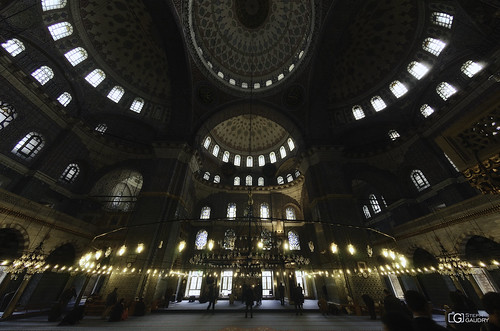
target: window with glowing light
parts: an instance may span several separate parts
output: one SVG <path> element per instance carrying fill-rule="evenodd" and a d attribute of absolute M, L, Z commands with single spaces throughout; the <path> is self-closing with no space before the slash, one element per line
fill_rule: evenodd
<path fill-rule="evenodd" d="M 369 210 L 368 206 L 364 205 L 362 209 L 363 209 L 363 212 L 366 219 L 369 219 L 371 216 L 371 214 Z"/>
<path fill-rule="evenodd" d="M 413 61 L 408 65 L 407 69 L 410 74 L 418 80 L 420 80 L 429 70 L 429 68 L 423 64 L 419 62 Z"/>
<path fill-rule="evenodd" d="M 222 272 L 221 279 L 221 294 L 224 296 L 229 296 L 232 292 L 232 285 L 233 271 L 231 270 L 226 270 Z"/>
<path fill-rule="evenodd" d="M 253 157 L 251 156 L 247 156 L 246 163 L 246 167 L 253 167 Z"/>
<path fill-rule="evenodd" d="M 395 130 L 390 130 L 388 133 L 389 138 L 393 141 L 394 141 L 400 138 L 400 134 Z"/>
<path fill-rule="evenodd" d="M 188 281 L 187 288 L 187 296 L 200 296 L 202 283 L 203 281 L 203 271 L 189 271 Z"/>
<path fill-rule="evenodd" d="M 252 184 L 253 180 L 251 175 L 247 175 L 246 178 L 245 182 L 246 186 L 252 186 Z"/>
<path fill-rule="evenodd" d="M 210 137 L 206 137 L 203 144 L 204 148 L 207 149 L 209 148 L 211 142 L 211 138 Z"/>
<path fill-rule="evenodd" d="M 24 138 L 19 141 L 11 152 L 27 160 L 32 160 L 40 151 L 44 145 L 44 139 L 39 133 L 35 132 L 29 132 Z"/>
<path fill-rule="evenodd" d="M 355 120 L 359 120 L 365 118 L 365 114 L 361 106 L 357 105 L 352 108 L 352 112 L 355 119 Z"/>
<path fill-rule="evenodd" d="M 395 81 L 390 84 L 390 89 L 393 94 L 396 98 L 399 98 L 406 94 L 408 91 L 407 87 L 402 83 L 399 81 Z"/>
<path fill-rule="evenodd" d="M 306 277 L 305 272 L 300 270 L 296 270 L 295 272 L 295 276 L 297 284 L 298 285 L 300 284 L 303 289 L 304 293 L 304 297 L 308 295 L 307 288 Z"/>
<path fill-rule="evenodd" d="M 287 207 L 285 210 L 285 215 L 287 220 L 296 220 L 296 214 L 295 209 L 291 207 Z"/>
<path fill-rule="evenodd" d="M 145 103 L 143 99 L 138 97 L 134 99 L 129 109 L 134 112 L 139 113 L 141 112 L 143 107 Z"/>
<path fill-rule="evenodd" d="M 47 11 L 52 10 L 63 8 L 66 6 L 67 2 L 67 0 L 43 0 L 41 1 L 42 9 L 43 11 Z"/>
<path fill-rule="evenodd" d="M 202 250 L 206 248 L 208 239 L 208 232 L 205 230 L 199 230 L 196 236 L 195 242 L 195 246 L 197 250 Z"/>
<path fill-rule="evenodd" d="M 234 165 L 236 166 L 240 166 L 241 164 L 241 156 L 239 155 L 235 155 L 234 160 Z"/>
<path fill-rule="evenodd" d="M 203 220 L 210 219 L 211 208 L 207 206 L 203 206 L 201 210 L 200 219 L 205 219 Z"/>
<path fill-rule="evenodd" d="M 457 89 L 448 83 L 446 82 L 442 82 L 437 86 L 436 91 L 441 98 L 446 101 L 447 100 L 453 95 L 457 92 Z"/>
<path fill-rule="evenodd" d="M 265 159 L 264 155 L 259 155 L 258 160 L 259 167 L 260 166 L 264 166 L 265 164 Z"/>
<path fill-rule="evenodd" d="M 432 22 L 436 25 L 445 27 L 446 28 L 451 28 L 453 23 L 453 16 L 445 13 L 439 12 L 433 12 L 431 18 Z"/>
<path fill-rule="evenodd" d="M 431 54 L 436 55 L 434 56 L 439 56 L 442 50 L 445 48 L 446 44 L 442 41 L 438 39 L 430 38 L 426 38 L 423 43 L 422 46 L 423 49 Z"/>
<path fill-rule="evenodd" d="M 235 186 L 239 186 L 240 184 L 240 176 L 239 178 L 238 176 L 234 178 L 233 185 Z"/>
<path fill-rule="evenodd" d="M 270 214 L 269 205 L 266 203 L 262 203 L 260 206 L 260 216 L 262 219 L 266 219 L 270 218 Z"/>
<path fill-rule="evenodd" d="M 70 35 L 73 33 L 73 29 L 72 25 L 68 22 L 60 22 L 47 27 L 54 41 L 61 39 Z"/>
<path fill-rule="evenodd" d="M 227 218 L 232 220 L 236 218 L 236 204 L 234 203 L 230 203 L 228 204 L 227 213 Z"/>
<path fill-rule="evenodd" d="M 82 47 L 78 47 L 71 50 L 64 54 L 65 56 L 72 66 L 75 66 L 82 62 L 88 58 L 88 54 L 86 50 Z"/>
<path fill-rule="evenodd" d="M 267 297 L 273 296 L 273 282 L 272 271 L 270 270 L 264 270 L 263 269 L 261 278 L 262 286 L 262 296 Z"/>
<path fill-rule="evenodd" d="M 107 130 L 107 125 L 103 123 L 98 124 L 95 128 L 95 131 L 100 132 L 98 133 L 104 134 Z"/>
<path fill-rule="evenodd" d="M 381 212 L 381 208 L 377 199 L 375 195 L 374 194 L 370 194 L 369 197 L 369 201 L 373 211 L 376 214 Z"/>
<path fill-rule="evenodd" d="M 378 112 L 386 108 L 387 107 L 385 103 L 381 97 L 379 96 L 374 96 L 370 101 L 372 106 L 376 112 Z"/>
<path fill-rule="evenodd" d="M 284 146 L 281 146 L 279 152 L 280 150 L 280 155 L 283 160 L 286 156 L 286 151 Z"/>
<path fill-rule="evenodd" d="M 288 138 L 287 141 L 288 146 L 290 151 L 293 151 L 295 148 L 295 144 L 293 140 L 291 139 L 293 138 Z"/>
<path fill-rule="evenodd" d="M 102 70 L 98 69 L 94 69 L 93 71 L 86 75 L 85 80 L 95 88 L 96 87 L 104 80 L 106 76 L 104 72 Z"/>
<path fill-rule="evenodd" d="M 469 60 L 462 65 L 461 70 L 467 77 L 471 78 L 484 68 L 483 67 L 481 64 Z"/>
<path fill-rule="evenodd" d="M 263 177 L 259 177 L 258 180 L 258 186 L 264 186 L 264 179 Z"/>
<path fill-rule="evenodd" d="M 412 171 L 410 175 L 411 179 L 415 186 L 419 191 L 421 191 L 431 186 L 421 170 L 416 169 Z"/>
<path fill-rule="evenodd" d="M 67 92 L 63 92 L 57 99 L 58 101 L 63 107 L 65 107 L 71 102 L 72 98 L 71 94 Z"/>
<path fill-rule="evenodd" d="M 223 248 L 227 250 L 233 250 L 235 246 L 236 236 L 236 234 L 234 230 L 232 229 L 227 229 L 225 232 L 224 237 Z"/>
<path fill-rule="evenodd" d="M 203 176 L 204 181 L 205 180 L 209 180 L 210 178 L 210 173 L 209 172 L 205 172 Z"/>
<path fill-rule="evenodd" d="M 296 231 L 292 230 L 291 229 L 288 233 L 288 239 L 289 249 L 292 250 L 300 250 L 300 243 L 299 236 Z"/>
<path fill-rule="evenodd" d="M 220 176 L 219 175 L 215 175 L 214 178 L 213 182 L 217 184 L 220 183 Z"/>
<path fill-rule="evenodd" d="M 46 66 L 41 66 L 41 67 L 35 70 L 31 75 L 42 85 L 44 85 L 54 77 L 54 73 L 53 71 L 50 67 Z"/>
<path fill-rule="evenodd" d="M 21 53 L 25 50 L 25 46 L 24 45 L 20 40 L 13 38 L 1 44 L 4 49 L 13 57 L 14 57 Z"/>
<path fill-rule="evenodd" d="M 12 105 L 11 105 L 0 100 L 0 130 L 4 129 L 6 127 L 17 117 L 17 113 Z"/>
<path fill-rule="evenodd" d="M 114 86 L 110 91 L 107 96 L 109 99 L 116 103 L 118 103 L 121 99 L 123 96 L 125 92 L 123 88 L 119 86 Z"/>
<path fill-rule="evenodd" d="M 216 145 L 213 147 L 212 154 L 216 157 L 218 157 L 219 151 L 220 149 L 218 145 Z"/>
<path fill-rule="evenodd" d="M 70 164 L 69 164 L 63 172 L 60 178 L 60 180 L 61 180 L 68 183 L 73 183 L 79 174 L 80 173 L 80 169 L 78 165 L 74 163 Z"/>
<path fill-rule="evenodd" d="M 287 182 L 292 182 L 293 181 L 293 177 L 292 174 L 287 174 L 286 178 L 287 180 Z"/>
<path fill-rule="evenodd" d="M 434 113 L 434 109 L 427 104 L 425 104 L 421 106 L 420 111 L 422 115 L 426 118 L 433 114 Z"/>
<path fill-rule="evenodd" d="M 278 176 L 277 179 L 277 183 L 280 185 L 284 184 L 284 178 L 282 176 Z"/>
<path fill-rule="evenodd" d="M 270 158 L 270 163 L 276 163 L 277 160 L 276 155 L 274 152 L 270 152 L 269 156 Z"/>
<path fill-rule="evenodd" d="M 226 163 L 229 162 L 230 153 L 228 151 L 224 151 L 222 159 L 222 161 Z"/>

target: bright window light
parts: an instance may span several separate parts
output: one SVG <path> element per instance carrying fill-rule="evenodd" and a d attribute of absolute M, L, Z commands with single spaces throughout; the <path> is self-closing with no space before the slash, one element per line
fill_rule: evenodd
<path fill-rule="evenodd" d="M 85 77 L 85 80 L 94 87 L 97 87 L 106 77 L 105 73 L 101 70 L 100 69 L 96 69 L 91 72 Z"/>
<path fill-rule="evenodd" d="M 457 92 L 457 89 L 448 83 L 446 82 L 442 82 L 437 86 L 436 90 L 438 94 L 442 99 L 446 101 L 447 100 L 453 95 Z"/>
<path fill-rule="evenodd" d="M 44 144 L 44 140 L 40 134 L 35 132 L 29 132 L 24 138 L 19 141 L 11 152 L 27 160 L 29 160 L 36 156 L 41 149 L 43 148 Z"/>
<path fill-rule="evenodd" d="M 238 177 L 235 177 L 233 182 L 234 186 L 239 186 L 240 184 L 240 177 L 236 176 Z"/>
<path fill-rule="evenodd" d="M 215 175 L 214 178 L 213 182 L 217 184 L 220 183 L 220 176 L 219 175 Z"/>
<path fill-rule="evenodd" d="M 264 179 L 263 177 L 259 177 L 258 180 L 258 186 L 264 186 Z"/>
<path fill-rule="evenodd" d="M 434 113 L 434 109 L 427 104 L 425 104 L 421 106 L 420 111 L 425 118 L 426 118 L 433 114 Z"/>
<path fill-rule="evenodd" d="M 388 133 L 389 136 L 392 141 L 394 141 L 398 139 L 399 137 L 400 139 L 400 134 L 395 130 L 390 130 Z"/>
<path fill-rule="evenodd" d="M 207 149 L 209 148 L 211 142 L 211 138 L 210 137 L 206 137 L 203 144 L 204 148 Z"/>
<path fill-rule="evenodd" d="M 83 61 L 88 58 L 88 54 L 86 50 L 85 49 L 81 47 L 77 47 L 65 53 L 65 56 L 72 66 L 75 66 Z"/>
<path fill-rule="evenodd" d="M 286 156 L 286 151 L 284 146 L 281 146 L 279 152 L 280 150 L 280 155 L 283 160 Z"/>
<path fill-rule="evenodd" d="M 259 155 L 258 160 L 258 165 L 260 166 L 264 166 L 265 164 L 265 159 L 264 155 Z"/>
<path fill-rule="evenodd" d="M 43 0 L 41 1 L 42 9 L 43 11 L 47 11 L 51 10 L 58 9 L 62 8 L 66 6 L 67 2 L 66 0 Z"/>
<path fill-rule="evenodd" d="M 47 27 L 54 41 L 56 41 L 60 39 L 70 35 L 73 33 L 73 29 L 72 25 L 68 22 L 60 22 Z"/>
<path fill-rule="evenodd" d="M 135 111 L 133 112 L 139 113 L 141 112 L 144 105 L 144 100 L 141 98 L 138 97 L 134 99 L 130 107 L 130 110 Z"/>
<path fill-rule="evenodd" d="M 253 180 L 251 175 L 247 175 L 246 177 L 245 184 L 246 182 L 246 186 L 252 186 L 252 184 Z"/>
<path fill-rule="evenodd" d="M 36 70 L 31 74 L 41 85 L 44 85 L 55 76 L 53 72 L 52 69 L 46 66 L 42 66 Z"/>
<path fill-rule="evenodd" d="M 205 172 L 203 176 L 204 181 L 205 180 L 209 180 L 210 178 L 210 173 L 209 172 Z"/>
<path fill-rule="evenodd" d="M 269 157 L 270 155 L 270 163 L 276 163 L 277 159 L 276 158 L 276 154 L 274 152 L 270 152 Z"/>
<path fill-rule="evenodd" d="M 433 14 L 432 12 L 432 22 L 437 25 L 442 26 L 447 28 L 451 28 L 452 26 L 453 20 L 453 16 L 450 15 L 445 13 L 438 12 L 434 12 Z"/>
<path fill-rule="evenodd" d="M 277 179 L 277 183 L 280 185 L 284 184 L 284 178 L 282 176 L 278 176 Z"/>
<path fill-rule="evenodd" d="M 380 96 L 376 96 L 372 98 L 371 101 L 372 106 L 377 113 L 387 107 L 385 103 L 381 97 Z"/>
<path fill-rule="evenodd" d="M 419 62 L 414 61 L 410 63 L 407 68 L 408 72 L 418 80 L 420 80 L 429 70 L 429 68 L 423 64 Z"/>
<path fill-rule="evenodd" d="M 469 60 L 462 65 L 461 70 L 467 77 L 471 78 L 476 74 L 483 69 L 483 66 L 480 64 Z"/>
<path fill-rule="evenodd" d="M 63 172 L 61 176 L 60 175 L 60 180 L 64 181 L 68 183 L 73 183 L 79 174 L 80 173 L 80 169 L 78 165 L 73 163 L 74 164 L 69 164 Z"/>
<path fill-rule="evenodd" d="M 67 92 L 65 92 L 61 94 L 57 99 L 61 105 L 65 107 L 71 102 L 72 98 L 71 94 Z"/>
<path fill-rule="evenodd" d="M 293 151 L 295 147 L 294 140 L 293 142 L 292 138 L 288 138 L 287 141 L 288 146 L 290 151 Z"/>
<path fill-rule="evenodd" d="M 399 81 L 395 81 L 390 84 L 390 89 L 396 98 L 400 98 L 401 97 L 408 92 L 408 90 L 406 86 L 402 83 Z"/>
<path fill-rule="evenodd" d="M 352 112 L 355 119 L 355 120 L 359 120 L 365 118 L 365 114 L 361 106 L 357 105 L 352 108 Z"/>
<path fill-rule="evenodd" d="M 226 163 L 229 162 L 230 154 L 228 151 L 224 151 L 222 159 L 222 161 Z"/>
<path fill-rule="evenodd" d="M 438 39 L 430 38 L 426 38 L 424 41 L 422 46 L 424 50 L 436 56 L 440 56 L 439 55 L 446 45 L 447 44 Z"/>
<path fill-rule="evenodd" d="M 103 123 L 101 123 L 96 126 L 95 131 L 99 132 L 99 133 L 103 134 L 105 133 L 107 129 L 107 125 Z"/>
<path fill-rule="evenodd" d="M 107 96 L 108 98 L 116 103 L 118 103 L 123 96 L 125 91 L 124 90 L 123 88 L 119 86 L 114 86 L 110 91 Z"/>
<path fill-rule="evenodd" d="M 215 145 L 212 151 L 213 156 L 218 157 L 219 152 L 220 148 L 218 145 Z"/>
<path fill-rule="evenodd" d="M 241 156 L 239 155 L 235 155 L 234 160 L 234 165 L 236 166 L 240 166 L 241 164 Z"/>
<path fill-rule="evenodd" d="M 249 167 L 253 167 L 253 157 L 251 156 L 247 156 L 246 162 L 246 166 Z"/>
<path fill-rule="evenodd" d="M 4 49 L 12 56 L 14 57 L 16 56 L 25 50 L 25 47 L 23 43 L 17 39 L 12 39 L 6 41 L 6 42 L 1 44 Z"/>

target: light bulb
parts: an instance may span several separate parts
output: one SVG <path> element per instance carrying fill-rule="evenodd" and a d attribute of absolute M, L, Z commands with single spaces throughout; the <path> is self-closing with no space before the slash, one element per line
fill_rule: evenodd
<path fill-rule="evenodd" d="M 332 253 L 335 253 L 333 254 L 337 253 L 338 249 L 338 248 L 337 244 L 333 243 L 331 245 L 331 249 Z"/>
<path fill-rule="evenodd" d="M 213 249 L 214 245 L 214 241 L 212 240 L 211 239 L 208 243 L 208 249 L 211 250 Z"/>
<path fill-rule="evenodd" d="M 347 248 L 348 248 L 349 253 L 352 255 L 354 255 L 355 251 L 355 249 L 353 245 L 351 244 L 349 244 Z"/>
<path fill-rule="evenodd" d="M 136 249 L 136 252 L 140 254 L 144 249 L 144 245 L 143 243 L 139 243 Z"/>
<path fill-rule="evenodd" d="M 122 256 L 126 251 L 126 246 L 124 245 L 122 245 L 118 251 L 118 253 L 117 251 L 118 256 Z"/>
<path fill-rule="evenodd" d="M 95 256 L 94 254 L 96 260 L 99 260 L 102 255 L 102 250 L 99 250 L 95 252 Z"/>
<path fill-rule="evenodd" d="M 183 252 L 182 251 L 185 247 L 186 246 L 186 242 L 185 241 L 181 241 L 179 244 L 179 248 L 178 246 L 179 252 Z"/>

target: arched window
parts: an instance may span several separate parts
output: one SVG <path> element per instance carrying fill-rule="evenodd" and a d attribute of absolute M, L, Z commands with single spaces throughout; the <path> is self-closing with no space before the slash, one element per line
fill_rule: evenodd
<path fill-rule="evenodd" d="M 200 219 L 201 219 L 205 220 L 210 219 L 211 208 L 207 206 L 203 206 L 201 210 Z"/>
<path fill-rule="evenodd" d="M 438 39 L 430 38 L 426 38 L 423 43 L 422 46 L 424 50 L 436 56 L 440 56 L 439 55 L 446 45 L 447 44 Z"/>
<path fill-rule="evenodd" d="M 251 175 L 247 175 L 246 177 L 245 184 L 246 182 L 246 186 L 252 186 L 252 184 L 253 180 Z"/>
<path fill-rule="evenodd" d="M 204 181 L 205 180 L 209 180 L 210 178 L 210 173 L 209 172 L 205 172 L 203 176 Z"/>
<path fill-rule="evenodd" d="M 287 141 L 288 146 L 290 151 L 293 151 L 295 147 L 294 140 L 293 142 L 292 138 L 288 138 Z"/>
<path fill-rule="evenodd" d="M 141 174 L 133 171 L 128 170 L 117 174 L 112 174 L 113 176 L 117 175 L 121 177 L 118 180 L 112 190 L 106 195 L 113 197 L 110 204 L 107 204 L 109 208 L 117 210 L 126 212 L 132 210 L 139 194 L 142 188 L 143 182 L 143 178 Z"/>
<path fill-rule="evenodd" d="M 208 149 L 210 145 L 211 141 L 211 138 L 207 136 L 204 141 L 203 145 L 205 149 Z"/>
<path fill-rule="evenodd" d="M 433 12 L 432 15 L 431 19 L 434 24 L 445 27 L 446 28 L 451 28 L 452 26 L 453 20 L 453 16 L 450 15 L 445 13 L 437 12 Z"/>
<path fill-rule="evenodd" d="M 374 194 L 370 194 L 369 197 L 369 201 L 373 211 L 376 214 L 382 211 L 381 210 L 378 200 Z"/>
<path fill-rule="evenodd" d="M 44 146 L 44 141 L 42 136 L 38 133 L 34 132 L 29 132 L 24 138 L 19 141 L 11 152 L 25 159 L 29 160 L 35 157 L 38 153 Z"/>
<path fill-rule="evenodd" d="M 218 157 L 219 152 L 220 148 L 218 145 L 216 145 L 213 147 L 212 154 L 216 157 Z"/>
<path fill-rule="evenodd" d="M 287 182 L 292 182 L 293 181 L 293 177 L 292 174 L 287 174 L 286 178 L 287 180 Z"/>
<path fill-rule="evenodd" d="M 467 77 L 471 78 L 476 74 L 483 69 L 483 66 L 480 64 L 469 60 L 462 65 L 461 70 Z"/>
<path fill-rule="evenodd" d="M 375 111 L 378 112 L 386 108 L 386 105 L 382 98 L 379 96 L 374 96 L 371 100 L 371 104 Z"/>
<path fill-rule="evenodd" d="M 227 213 L 227 218 L 231 220 L 236 218 L 236 204 L 234 203 L 230 203 L 228 204 Z"/>
<path fill-rule="evenodd" d="M 54 41 L 55 41 L 70 35 L 73 33 L 73 29 L 72 25 L 68 22 L 59 22 L 61 23 L 57 23 L 50 26 L 48 26 L 48 29 Z"/>
<path fill-rule="evenodd" d="M 282 176 L 278 176 L 277 179 L 277 183 L 280 185 L 284 184 L 284 180 Z"/>
<path fill-rule="evenodd" d="M 400 81 L 396 80 L 390 84 L 390 89 L 396 98 L 400 98 L 401 97 L 408 92 L 408 90 L 406 86 L 402 83 Z"/>
<path fill-rule="evenodd" d="M 410 63 L 407 68 L 408 72 L 418 80 L 420 80 L 429 70 L 429 68 L 423 64 L 419 62 L 414 61 Z"/>
<path fill-rule="evenodd" d="M 269 219 L 270 217 L 270 212 L 269 205 L 266 203 L 262 203 L 260 206 L 260 218 L 265 219 Z"/>
<path fill-rule="evenodd" d="M 363 206 L 363 212 L 366 219 L 370 218 L 371 216 L 368 206 L 364 205 Z"/>
<path fill-rule="evenodd" d="M 123 88 L 119 86 L 114 86 L 110 91 L 107 96 L 108 98 L 116 103 L 118 103 L 123 96 L 125 92 Z"/>
<path fill-rule="evenodd" d="M 220 176 L 219 175 L 215 175 L 214 178 L 213 182 L 217 184 L 220 183 Z"/>
<path fill-rule="evenodd" d="M 43 11 L 47 11 L 51 10 L 58 9 L 65 7 L 67 2 L 66 0 L 43 0 L 41 1 L 42 9 Z"/>
<path fill-rule="evenodd" d="M 393 141 L 398 140 L 396 139 L 400 138 L 400 134 L 395 130 L 390 130 L 388 133 L 389 138 Z"/>
<path fill-rule="evenodd" d="M 208 232 L 205 230 L 199 230 L 196 236 L 195 243 L 196 248 L 197 250 L 201 250 L 205 249 L 207 244 L 208 238 Z"/>
<path fill-rule="evenodd" d="M 416 170 L 412 170 L 411 175 L 410 174 L 413 183 L 418 190 L 421 191 L 431 186 L 421 170 L 415 169 Z"/>
<path fill-rule="evenodd" d="M 261 233 L 261 240 L 263 244 L 263 247 L 261 247 L 265 250 L 270 250 L 272 247 L 272 232 L 267 229 L 263 229 Z"/>
<path fill-rule="evenodd" d="M 48 81 L 52 79 L 54 76 L 53 70 L 47 66 L 41 66 L 41 67 L 37 69 L 31 74 L 41 85 L 45 85 Z"/>
<path fill-rule="evenodd" d="M 222 159 L 222 161 L 227 163 L 229 161 L 230 153 L 228 151 L 224 151 Z"/>
<path fill-rule="evenodd" d="M 60 178 L 60 180 L 64 181 L 68 183 L 73 183 L 75 179 L 76 179 L 80 172 L 80 169 L 78 165 L 73 163 L 71 164 L 69 164 L 63 172 Z"/>
<path fill-rule="evenodd" d="M 234 179 L 233 185 L 234 184 L 235 186 L 239 186 L 240 184 L 240 177 L 236 176 Z"/>
<path fill-rule="evenodd" d="M 355 119 L 355 120 L 359 120 L 365 118 L 365 114 L 361 106 L 357 105 L 352 108 L 352 112 Z"/>
<path fill-rule="evenodd" d="M 236 235 L 234 230 L 232 229 L 227 229 L 225 232 L 224 237 L 223 248 L 227 250 L 233 250 L 235 246 Z"/>
<path fill-rule="evenodd" d="M 265 182 L 264 184 L 264 179 L 263 177 L 259 177 L 258 180 L 258 186 L 264 186 Z"/>
<path fill-rule="evenodd" d="M 289 249 L 292 250 L 300 250 L 300 243 L 299 236 L 296 231 L 292 230 L 291 229 L 288 233 L 288 239 Z"/>
<path fill-rule="evenodd" d="M 422 115 L 426 118 L 433 114 L 434 113 L 434 109 L 427 104 L 425 104 L 421 106 L 420 111 Z"/>
<path fill-rule="evenodd" d="M 95 128 L 95 131 L 100 132 L 98 133 L 104 134 L 107 130 L 107 125 L 103 123 L 98 124 Z"/>
<path fill-rule="evenodd" d="M 436 90 L 438 94 L 442 99 L 446 101 L 448 99 L 457 92 L 457 89 L 448 83 L 446 82 L 442 82 L 437 86 Z"/>
<path fill-rule="evenodd" d="M 301 174 L 299 170 L 297 170 L 299 169 L 295 170 L 295 177 L 298 178 Z"/>
<path fill-rule="evenodd" d="M 269 156 L 270 158 L 270 163 L 276 163 L 277 159 L 276 160 L 276 156 L 274 152 L 270 152 Z"/>
<path fill-rule="evenodd" d="M 265 159 L 264 155 L 259 155 L 258 160 L 259 167 L 260 166 L 264 166 L 265 164 Z"/>
<path fill-rule="evenodd" d="M 287 207 L 285 210 L 285 215 L 287 220 L 296 220 L 296 213 L 294 208 L 292 207 Z"/>
<path fill-rule="evenodd" d="M 236 166 L 240 166 L 241 164 L 241 156 L 239 155 L 235 155 L 234 160 L 234 165 Z"/>
<path fill-rule="evenodd" d="M 137 113 L 139 113 L 141 112 L 143 107 L 145 103 L 143 99 L 138 97 L 134 99 L 129 109 Z"/>
<path fill-rule="evenodd" d="M 71 94 L 67 92 L 63 92 L 57 99 L 58 101 L 63 107 L 65 107 L 71 102 L 72 98 Z"/>
<path fill-rule="evenodd" d="M 251 156 L 247 156 L 246 162 L 246 166 L 249 167 L 253 167 L 253 157 Z"/>
<path fill-rule="evenodd" d="M 4 49 L 13 57 L 17 56 L 19 54 L 25 50 L 25 46 L 24 45 L 20 40 L 14 38 L 9 40 L 8 40 L 4 43 L 1 44 Z"/>
<path fill-rule="evenodd" d="M 280 150 L 280 155 L 283 160 L 286 156 L 286 151 L 284 146 L 281 146 L 279 152 Z"/>
<path fill-rule="evenodd" d="M 88 58 L 88 54 L 86 50 L 82 47 L 78 47 L 71 50 L 64 54 L 65 56 L 72 66 L 75 66 L 82 62 L 86 59 Z"/>
<path fill-rule="evenodd" d="M 0 130 L 4 128 L 10 124 L 17 116 L 17 114 L 15 110 L 10 104 L 3 102 L 0 99 Z"/>
<path fill-rule="evenodd" d="M 104 72 L 100 69 L 94 69 L 93 71 L 86 75 L 85 80 L 95 88 L 96 87 L 104 80 L 106 76 Z"/>

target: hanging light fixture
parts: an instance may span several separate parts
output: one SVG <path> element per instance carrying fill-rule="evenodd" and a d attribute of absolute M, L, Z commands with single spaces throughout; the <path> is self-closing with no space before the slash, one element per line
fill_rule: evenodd
<path fill-rule="evenodd" d="M 330 247 L 331 250 L 333 254 L 336 254 L 338 251 L 338 247 L 336 243 L 332 243 Z"/>
<path fill-rule="evenodd" d="M 347 247 L 348 251 L 351 255 L 354 255 L 355 251 L 355 249 L 353 245 L 351 244 L 350 243 Z"/>
<path fill-rule="evenodd" d="M 45 265 L 45 256 L 43 252 L 43 240 L 33 251 L 22 255 L 20 258 L 14 260 L 11 265 L 6 268 L 5 272 L 11 274 L 11 279 L 17 279 L 18 276 L 24 272 L 29 275 L 31 275 L 44 272 L 43 266 Z"/>
<path fill-rule="evenodd" d="M 122 245 L 118 251 L 118 253 L 117 251 L 118 256 L 123 256 L 126 251 L 126 246 L 124 245 Z"/>

